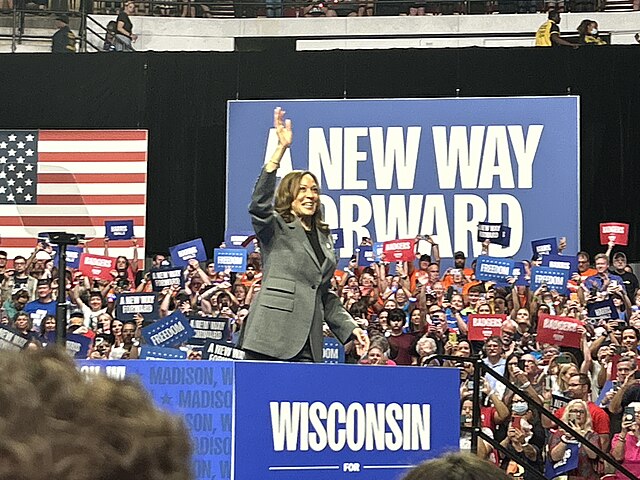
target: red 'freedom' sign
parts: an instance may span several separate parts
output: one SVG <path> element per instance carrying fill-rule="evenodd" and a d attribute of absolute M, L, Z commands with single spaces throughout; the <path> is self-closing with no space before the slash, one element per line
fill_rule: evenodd
<path fill-rule="evenodd" d="M 470 314 L 468 318 L 468 336 L 469 340 L 475 340 L 484 341 L 492 336 L 500 335 L 502 326 L 508 315 L 500 314 Z"/>
<path fill-rule="evenodd" d="M 79 269 L 84 275 L 90 278 L 96 278 L 104 280 L 113 280 L 113 275 L 110 273 L 115 269 L 116 263 L 116 259 L 111 257 L 102 256 L 86 253 L 82 253 L 80 258 Z"/>
<path fill-rule="evenodd" d="M 405 239 L 401 240 L 396 240 L 388 241 L 383 243 L 383 250 L 384 260 L 387 262 L 412 261 L 415 259 L 415 239 Z"/>
<path fill-rule="evenodd" d="M 610 223 L 600 223 L 600 239 L 601 245 L 607 245 L 611 240 L 617 245 L 628 246 L 629 224 L 612 222 Z"/>
<path fill-rule="evenodd" d="M 578 332 L 578 327 L 582 325 L 582 321 L 569 317 L 545 315 L 540 315 L 538 320 L 537 341 L 541 344 L 546 343 L 561 346 L 579 348 L 581 343 L 581 333 Z"/>

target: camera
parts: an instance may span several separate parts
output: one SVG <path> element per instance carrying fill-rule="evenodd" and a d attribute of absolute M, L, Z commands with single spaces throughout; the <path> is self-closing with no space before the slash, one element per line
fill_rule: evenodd
<path fill-rule="evenodd" d="M 130 285 L 130 284 L 129 280 L 126 278 L 118 278 L 116 282 L 116 286 L 122 289 L 128 289 Z"/>

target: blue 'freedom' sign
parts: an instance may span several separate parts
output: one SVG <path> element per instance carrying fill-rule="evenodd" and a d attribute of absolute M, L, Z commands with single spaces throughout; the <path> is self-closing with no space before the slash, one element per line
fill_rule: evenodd
<path fill-rule="evenodd" d="M 310 101 L 288 100 L 262 101 L 233 101 L 228 104 L 227 228 L 239 231 L 251 228 L 247 209 L 253 186 L 262 166 L 275 149 L 278 140 L 272 125 L 274 107 L 282 106 L 294 124 L 294 142 L 281 161 L 278 177 L 294 169 L 311 170 L 319 178 L 325 217 L 331 228 L 343 228 L 344 246 L 339 252 L 341 259 L 349 258 L 363 236 L 378 242 L 414 237 L 418 234 L 433 235 L 443 258 L 452 258 L 455 251 L 463 251 L 469 258 L 480 255 L 481 246 L 476 237 L 478 222 L 502 223 L 511 227 L 511 237 L 507 247 L 491 244 L 489 255 L 500 257 L 531 258 L 530 245 L 532 240 L 564 235 L 570 248 L 578 248 L 578 97 L 558 97 L 355 100 Z"/>

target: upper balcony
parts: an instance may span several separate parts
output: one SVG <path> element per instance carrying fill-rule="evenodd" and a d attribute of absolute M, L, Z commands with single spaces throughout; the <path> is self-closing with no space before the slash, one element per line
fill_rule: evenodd
<path fill-rule="evenodd" d="M 428 0 L 412 0 L 405 2 L 390 0 L 331 0 L 331 5 L 322 0 L 271 0 L 211 0 L 157 0 L 149 2 L 138 2 L 135 16 L 131 17 L 135 34 L 139 35 L 134 49 L 141 51 L 235 51 L 278 49 L 306 50 L 477 47 L 512 47 L 533 46 L 535 31 L 547 19 L 544 10 L 549 6 L 534 0 L 470 0 L 451 2 Z M 79 51 L 101 50 L 107 23 L 115 19 L 120 3 L 101 0 L 83 4 L 81 0 L 49 0 L 53 4 L 40 7 L 28 3 L 27 8 L 36 9 L 25 13 L 15 8 L 0 17 L 0 51 L 32 52 L 50 50 L 50 37 L 55 32 L 52 11 L 71 11 L 71 29 L 80 34 Z M 561 6 L 570 12 L 562 14 L 561 30 L 563 35 L 577 37 L 576 29 L 583 19 L 595 20 L 610 44 L 636 44 L 634 36 L 640 29 L 640 11 L 634 11 L 633 0 L 585 0 L 570 0 Z"/>

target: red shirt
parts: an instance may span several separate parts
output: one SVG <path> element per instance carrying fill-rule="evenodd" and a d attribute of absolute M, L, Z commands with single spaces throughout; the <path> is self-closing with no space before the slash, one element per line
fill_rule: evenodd
<path fill-rule="evenodd" d="M 601 435 L 606 434 L 610 434 L 610 422 L 609 417 L 605 411 L 594 403 L 590 401 L 587 404 L 592 421 L 593 431 Z M 566 407 L 562 407 L 555 412 L 555 416 L 561 419 Z"/>

